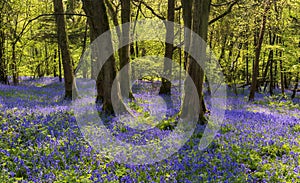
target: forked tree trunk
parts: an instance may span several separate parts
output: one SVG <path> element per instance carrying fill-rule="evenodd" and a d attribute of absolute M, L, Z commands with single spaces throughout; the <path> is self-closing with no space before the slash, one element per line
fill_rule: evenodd
<path fill-rule="evenodd" d="M 267 18 L 267 14 L 270 8 L 270 1 L 268 0 L 265 2 L 265 6 L 263 14 L 261 27 L 260 30 L 259 35 L 256 46 L 255 51 L 255 58 L 254 65 L 253 69 L 252 80 L 249 97 L 249 101 L 253 101 L 254 99 L 256 90 L 258 86 L 258 82 L 259 64 L 260 55 L 262 44 L 263 42 L 266 25 Z"/>
<path fill-rule="evenodd" d="M 116 76 L 116 71 L 115 58 L 112 54 L 106 61 L 103 66 L 99 73 L 92 73 L 97 75 L 96 83 L 97 91 L 97 97 L 96 102 L 98 103 L 102 101 L 103 105 L 103 111 L 108 114 L 112 114 L 115 112 L 113 108 L 112 102 L 112 87 L 114 80 Z M 106 8 L 104 0 L 82 0 L 83 4 L 83 8 L 85 12 L 88 17 L 88 21 L 90 30 L 90 37 L 92 42 L 99 36 L 106 32 L 110 30 Z M 105 43 L 98 43 L 101 44 L 105 44 L 105 47 L 108 52 L 113 50 L 112 44 L 111 33 L 106 38 Z M 92 48 L 92 59 L 97 59 L 97 56 L 101 56 L 101 48 L 96 46 L 97 51 Z M 117 98 L 120 102 L 121 98 L 119 91 L 117 91 L 117 96 L 113 96 Z M 98 62 L 94 62 L 95 65 L 92 65 L 92 67 L 99 67 Z M 120 107 L 125 107 L 123 106 L 117 106 Z M 97 45 L 98 41 L 96 44 Z"/>

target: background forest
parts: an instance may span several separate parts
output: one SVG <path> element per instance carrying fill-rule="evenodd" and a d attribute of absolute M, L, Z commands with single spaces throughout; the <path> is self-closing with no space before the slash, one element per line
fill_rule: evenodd
<path fill-rule="evenodd" d="M 0 182 L 13 182 L 17 181 L 32 182 L 300 182 L 299 154 L 300 150 L 300 97 L 299 93 L 300 61 L 300 0 L 294 0 L 49 0 L 1 0 L 0 5 L 0 175 Z M 141 144 L 154 142 L 165 137 L 175 129 L 180 115 L 186 115 L 183 111 L 199 103 L 197 127 L 189 140 L 172 156 L 154 164 L 130 165 L 116 162 L 110 155 L 102 153 L 95 149 L 83 138 L 71 108 L 72 97 L 77 94 L 74 82 L 85 52 L 97 37 L 110 30 L 114 31 L 106 45 L 110 49 L 116 44 L 126 44 L 111 55 L 99 74 L 96 68 L 100 66 L 91 58 L 90 72 L 81 69 L 80 78 L 95 79 L 97 92 L 93 100 L 101 105 L 99 112 L 105 115 L 105 126 L 118 138 L 133 144 Z M 206 42 L 207 49 L 198 50 L 201 55 L 215 56 L 225 80 L 227 95 L 224 121 L 211 144 L 201 152 L 197 148 L 210 115 L 211 105 L 211 89 L 208 76 L 187 51 L 177 47 L 180 45 L 191 50 L 196 47 L 192 34 L 182 28 L 167 26 L 163 28 L 167 35 L 164 41 L 137 41 L 129 44 L 130 37 L 134 37 L 135 27 L 127 27 L 122 24 L 150 19 L 174 22 L 193 31 Z M 122 68 L 128 69 L 119 80 L 121 89 L 117 95 L 117 99 L 127 101 L 126 105 L 146 123 L 151 124 L 151 115 L 166 112 L 165 116 L 148 131 L 140 132 L 118 122 L 114 115 L 112 92 L 113 81 Z M 130 87 L 129 75 L 130 71 L 125 65 L 133 63 L 145 72 L 159 67 L 171 76 L 178 69 L 181 76 L 175 81 L 170 81 L 154 72 L 142 77 Z M 187 73 L 195 84 L 198 99 L 188 95 L 181 96 L 182 90 L 190 90 L 183 83 Z M 146 58 L 153 55 L 164 57 L 173 60 L 173 65 L 164 60 Z M 153 95 L 163 97 L 164 102 Z M 173 69 L 175 63 L 180 66 Z"/>

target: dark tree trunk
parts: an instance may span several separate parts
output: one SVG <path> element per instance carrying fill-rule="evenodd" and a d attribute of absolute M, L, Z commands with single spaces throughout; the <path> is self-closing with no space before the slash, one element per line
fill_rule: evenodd
<path fill-rule="evenodd" d="M 254 99 L 256 90 L 258 86 L 258 82 L 259 64 L 260 54 L 263 41 L 264 37 L 265 30 L 267 18 L 267 14 L 270 8 L 270 4 L 269 0 L 267 0 L 263 14 L 263 16 L 260 30 L 259 35 L 259 39 L 258 37 L 257 44 L 255 50 L 255 56 L 254 67 L 253 71 L 252 80 L 249 97 L 249 101 L 253 101 Z"/>
<path fill-rule="evenodd" d="M 272 82 L 271 79 L 272 76 L 272 80 L 274 79 L 273 76 L 273 61 L 274 53 L 273 49 L 270 49 L 268 56 L 268 60 L 263 73 L 262 80 L 261 82 L 264 83 L 264 93 L 266 90 L 268 82 L 266 81 L 267 79 L 266 80 L 268 73 L 268 69 L 270 72 L 269 77 L 270 81 L 269 82 L 269 86 L 272 85 L 273 88 L 273 81 Z M 270 30 L 269 35 L 269 43 L 270 45 L 274 45 L 276 37 L 275 33 L 272 37 L 272 33 Z M 273 93 L 272 89 L 269 87 L 269 91 L 272 96 L 271 92 L 272 93 Z"/>
<path fill-rule="evenodd" d="M 190 57 L 187 64 L 187 68 L 188 72 L 196 87 L 198 94 L 199 98 L 195 99 L 187 95 L 185 95 L 183 103 L 183 108 L 194 103 L 197 99 L 199 101 L 200 107 L 199 119 L 201 124 L 205 124 L 206 122 L 204 117 L 205 111 L 206 113 L 206 108 L 203 97 L 202 90 L 203 90 L 204 72 L 197 62 L 193 57 Z M 197 34 L 205 41 L 207 41 L 208 25 L 208 21 L 210 9 L 210 0 L 194 0 L 193 22 L 193 26 L 192 30 Z M 202 45 L 198 53 L 196 54 L 200 54 L 202 58 L 206 58 L 206 47 Z M 194 39 L 191 39 L 191 47 L 195 48 L 197 45 L 194 41 Z M 185 87 L 185 91 L 189 90 Z"/>
<path fill-rule="evenodd" d="M 189 29 L 192 29 L 192 13 L 193 1 L 191 0 L 181 0 L 182 5 L 183 9 L 183 14 L 184 26 Z M 190 40 L 191 38 L 190 31 L 185 31 L 184 34 L 184 39 L 185 49 L 186 51 L 184 55 L 184 69 L 187 70 L 187 65 L 189 57 L 188 52 L 190 45 Z"/>
<path fill-rule="evenodd" d="M 283 63 L 282 58 L 282 52 L 280 49 L 279 54 L 280 61 L 279 59 L 280 65 L 280 74 L 281 88 L 281 92 L 283 96 L 285 93 L 284 78 L 284 72 L 283 65 L 282 61 Z M 279 38 L 279 43 L 281 43 L 281 38 Z"/>
<path fill-rule="evenodd" d="M 116 76 L 116 71 L 115 58 L 112 54 L 106 61 L 103 66 L 99 73 L 92 73 L 97 75 L 96 85 L 97 89 L 97 96 L 96 103 L 103 102 L 103 111 L 108 114 L 112 114 L 115 112 L 112 105 L 112 92 L 112 88 L 113 82 Z M 88 21 L 90 29 L 90 34 L 91 42 L 93 42 L 97 37 L 106 32 L 110 30 L 106 8 L 104 0 L 83 0 L 83 8 L 88 17 Z M 101 44 L 105 44 L 107 51 L 113 51 L 112 43 L 111 34 L 107 34 L 109 35 L 105 41 L 105 43 L 99 43 Z M 92 58 L 97 58 L 97 54 L 103 54 L 100 49 L 96 47 L 97 51 L 92 48 Z M 113 96 L 117 98 L 120 102 L 121 96 L 118 90 L 117 96 Z M 91 68 L 98 67 L 99 62 L 95 62 Z"/>
<path fill-rule="evenodd" d="M 121 10 L 122 30 L 121 39 L 122 45 L 126 45 L 120 49 L 120 70 L 123 69 L 120 76 L 120 80 L 121 96 L 125 98 L 129 98 L 133 99 L 134 98 L 132 93 L 130 89 L 130 68 L 131 70 L 130 63 L 130 24 L 131 14 L 130 0 L 121 0 L 121 4 L 122 12 Z"/>
<path fill-rule="evenodd" d="M 174 31 L 174 26 L 170 24 L 166 24 L 166 35 L 165 52 L 164 69 L 164 73 L 166 76 L 166 78 L 165 77 L 162 77 L 162 84 L 160 88 L 159 94 L 171 94 L 171 80 L 170 82 L 167 78 L 171 78 L 172 70 L 172 62 L 169 61 L 169 59 L 172 60 L 173 55 L 173 51 Z M 167 20 L 171 22 L 174 22 L 175 18 L 174 19 L 175 13 L 174 11 L 175 7 L 175 0 L 168 0 L 168 15 Z"/>
<path fill-rule="evenodd" d="M 239 59 L 241 55 L 241 51 L 243 44 L 241 43 L 239 43 L 238 48 L 238 53 L 234 61 L 233 61 L 231 70 L 232 76 L 231 75 L 233 82 L 233 89 L 235 94 L 238 95 L 237 87 L 236 78 L 236 70 L 238 67 L 238 59 Z"/>
<path fill-rule="evenodd" d="M 116 31 L 118 38 L 119 43 L 121 43 L 122 40 L 121 39 L 122 34 L 119 23 L 118 18 L 118 14 L 117 10 L 114 9 L 112 4 L 111 4 L 110 0 L 105 0 L 105 3 L 108 9 L 108 12 L 112 19 L 113 23 L 116 28 Z M 118 52 L 119 59 L 121 59 L 122 56 L 121 51 L 123 49 L 119 49 Z"/>
<path fill-rule="evenodd" d="M 65 99 L 71 99 L 72 97 L 72 92 L 74 77 L 73 68 L 71 62 L 71 57 L 69 49 L 67 32 L 66 31 L 65 19 L 64 15 L 57 15 L 55 16 L 57 27 L 58 43 L 61 50 L 62 56 L 62 62 L 64 73 L 65 94 Z M 53 0 L 54 4 L 55 15 L 56 14 L 63 14 L 64 12 L 63 4 L 62 0 Z"/>
<path fill-rule="evenodd" d="M 58 47 L 58 57 L 59 71 L 59 81 L 62 82 L 62 69 L 61 54 L 61 50 L 59 46 Z"/>
<path fill-rule="evenodd" d="M 274 85 L 273 70 L 273 50 L 270 50 L 270 58 L 269 56 L 270 60 L 270 78 L 269 91 L 270 95 L 273 95 L 273 90 L 274 86 L 272 85 Z"/>
<path fill-rule="evenodd" d="M 247 54 L 246 52 L 246 84 L 247 84 L 251 83 L 249 81 L 249 57 L 248 50 L 249 52 L 248 40 L 245 44 Z"/>
<path fill-rule="evenodd" d="M 53 63 L 54 61 L 53 70 L 53 77 L 57 77 L 57 69 L 56 65 L 57 59 L 57 51 L 55 48 L 54 52 Z"/>
<path fill-rule="evenodd" d="M 289 89 L 288 76 L 287 78 L 288 73 L 286 71 L 284 74 L 284 85 L 285 89 Z"/>
<path fill-rule="evenodd" d="M 16 44 L 14 43 L 12 43 L 12 63 L 13 79 L 13 84 L 16 85 L 19 83 L 18 72 L 17 64 L 16 55 Z"/>
<path fill-rule="evenodd" d="M 45 70 L 46 76 L 48 76 L 50 75 L 49 62 L 48 51 L 47 42 L 45 42 L 45 65 L 46 69 L 45 67 L 46 72 Z"/>
<path fill-rule="evenodd" d="M 8 84 L 7 69 L 6 62 L 4 58 L 4 54 L 5 46 L 4 47 L 5 40 L 5 36 L 4 32 L 2 28 L 2 18 L 0 14 L 0 83 L 4 84 Z"/>
<path fill-rule="evenodd" d="M 299 81 L 299 72 L 296 73 L 296 78 L 294 87 L 293 92 L 291 98 L 294 99 L 296 95 L 298 87 Z M 300 64 L 300 56 L 298 59 L 298 63 Z M 300 48 L 300 41 L 298 47 Z"/>
<path fill-rule="evenodd" d="M 298 71 L 295 81 L 295 83 L 292 95 L 291 96 L 292 99 L 294 99 L 296 95 L 298 87 L 299 79 L 299 73 Z"/>

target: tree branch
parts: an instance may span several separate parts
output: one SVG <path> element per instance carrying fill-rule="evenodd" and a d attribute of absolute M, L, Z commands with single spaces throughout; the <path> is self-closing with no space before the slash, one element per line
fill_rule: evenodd
<path fill-rule="evenodd" d="M 156 13 L 152 7 L 151 7 L 142 0 L 138 1 L 140 0 L 134 0 L 135 2 L 139 2 L 143 5 L 149 10 L 150 10 L 152 14 L 162 20 L 166 20 L 166 18 Z"/>
<path fill-rule="evenodd" d="M 224 13 L 209 21 L 209 25 L 213 24 L 214 23 L 224 17 L 231 12 L 232 9 L 235 4 L 237 4 L 238 0 L 236 0 L 233 2 L 232 3 Z"/>
<path fill-rule="evenodd" d="M 48 16 L 63 15 L 81 16 L 89 17 L 87 15 L 81 14 L 67 13 L 63 13 L 61 14 L 43 14 L 39 15 L 34 18 L 29 20 L 23 27 L 21 31 L 18 35 L 15 41 L 14 40 L 14 44 L 15 44 L 20 40 L 26 29 L 29 25 L 29 24 L 38 19 L 42 17 Z"/>

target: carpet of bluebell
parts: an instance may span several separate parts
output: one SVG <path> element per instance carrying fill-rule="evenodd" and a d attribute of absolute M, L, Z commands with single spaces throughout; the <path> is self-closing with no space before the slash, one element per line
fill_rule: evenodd
<path fill-rule="evenodd" d="M 281 182 L 300 182 L 300 176 L 300 116 L 299 97 L 292 101 L 286 97 L 278 95 L 274 97 L 261 94 L 256 95 L 257 100 L 253 103 L 247 102 L 248 89 L 240 90 L 237 96 L 229 89 L 224 123 L 210 146 L 202 151 L 198 151 L 198 146 L 204 126 L 198 125 L 193 135 L 187 143 L 177 152 L 163 161 L 147 165 L 132 165 L 120 164 L 114 161 L 108 156 L 91 147 L 81 134 L 70 106 L 70 101 L 62 100 L 64 88 L 57 78 L 45 78 L 37 79 L 23 78 L 22 82 L 17 86 L 0 85 L 0 182 L 126 182 Z M 158 93 L 159 83 L 139 82 L 132 87 L 138 106 L 134 101 L 127 104 L 145 119 L 149 118 L 149 110 L 159 115 L 159 111 L 165 111 L 166 116 L 162 116 L 163 122 L 146 131 L 135 130 L 119 122 L 112 117 L 106 117 L 107 127 L 118 138 L 124 141 L 136 144 L 143 144 L 163 138 L 172 130 L 172 126 L 177 123 L 175 114 L 180 111 L 180 102 L 177 87 L 172 88 L 173 97 L 163 100 L 153 100 L 153 95 Z M 172 107 L 165 108 L 172 101 Z"/>

